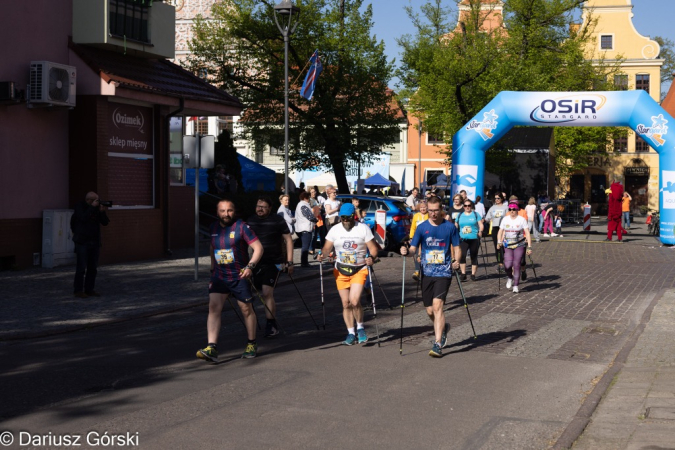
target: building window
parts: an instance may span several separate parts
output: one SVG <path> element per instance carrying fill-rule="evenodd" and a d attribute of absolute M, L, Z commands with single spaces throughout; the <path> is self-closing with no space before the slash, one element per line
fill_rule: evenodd
<path fill-rule="evenodd" d="M 600 44 L 601 50 L 613 50 L 613 36 L 611 35 L 601 35 L 600 39 Z"/>
<path fill-rule="evenodd" d="M 618 75 L 614 75 L 614 80 L 615 88 L 618 90 L 628 90 L 628 75 L 622 74 Z"/>
<path fill-rule="evenodd" d="M 443 170 L 428 170 L 427 168 L 426 173 L 426 182 L 427 186 L 435 185 L 438 178 L 441 174 L 445 174 Z"/>
<path fill-rule="evenodd" d="M 636 75 L 636 90 L 644 90 L 648 92 L 649 94 L 650 88 L 650 78 L 649 74 L 638 74 L 640 75 Z"/>
<path fill-rule="evenodd" d="M 639 136 L 636 136 L 635 145 L 636 146 L 635 151 L 638 152 L 648 152 L 650 151 L 650 147 L 648 143 L 643 139 Z"/>
<path fill-rule="evenodd" d="M 430 145 L 444 145 L 445 143 L 443 139 L 431 134 L 427 134 L 427 144 Z"/>
<path fill-rule="evenodd" d="M 197 121 L 197 133 L 200 135 L 204 136 L 208 135 L 208 129 L 209 131 L 208 123 L 208 119 L 205 117 L 200 117 Z"/>
<path fill-rule="evenodd" d="M 233 138 L 233 134 L 234 126 L 233 116 L 219 116 L 217 119 L 217 127 L 218 131 L 217 132 L 218 136 L 224 131 L 228 131 L 230 138 Z"/>
<path fill-rule="evenodd" d="M 270 146 L 270 155 L 279 156 L 284 156 L 285 154 L 284 149 Z"/>
<path fill-rule="evenodd" d="M 111 35 L 123 38 L 127 40 L 149 43 L 148 22 L 150 2 L 137 0 L 109 0 L 109 31 Z"/>
<path fill-rule="evenodd" d="M 627 152 L 628 146 L 628 142 L 627 137 L 623 136 L 625 137 L 615 138 L 614 141 L 614 152 Z"/>

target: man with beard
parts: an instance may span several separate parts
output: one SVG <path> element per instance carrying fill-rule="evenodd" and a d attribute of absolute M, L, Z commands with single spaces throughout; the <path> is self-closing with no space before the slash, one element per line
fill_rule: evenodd
<path fill-rule="evenodd" d="M 367 253 L 376 255 L 379 249 L 374 240 L 372 232 L 368 226 L 362 223 L 357 223 L 354 217 L 355 209 L 352 203 L 344 203 L 339 210 L 340 221 L 329 230 L 324 247 L 318 257 L 320 262 L 323 260 L 323 255 L 329 255 L 334 247 L 336 252 L 335 259 L 334 275 L 343 307 L 343 317 L 349 334 L 342 344 L 351 346 L 356 343 L 367 343 L 368 338 L 363 326 L 363 309 L 360 303 L 360 299 L 368 274 L 367 266 L 372 266 L 373 260 Z M 356 328 L 353 327 L 356 320 Z"/>
<path fill-rule="evenodd" d="M 248 281 L 252 276 L 257 263 L 261 260 L 263 253 L 263 246 L 254 233 L 242 220 L 235 220 L 236 209 L 234 203 L 228 200 L 221 200 L 217 206 L 218 221 L 210 227 L 211 243 L 210 247 L 211 261 L 211 277 L 209 285 L 209 312 L 207 322 L 207 331 L 208 343 L 206 347 L 197 351 L 197 357 L 209 361 L 216 361 L 218 357 L 217 343 L 221 324 L 221 311 L 230 294 L 237 299 L 247 331 L 248 343 L 242 358 L 254 358 L 257 354 L 256 331 L 256 316 L 252 305 L 253 299 Z M 249 261 L 248 247 L 253 248 L 253 254 Z"/>
<path fill-rule="evenodd" d="M 290 231 L 284 218 L 276 214 L 271 214 L 271 200 L 265 196 L 257 199 L 256 214 L 247 219 L 247 223 L 258 238 L 264 250 L 262 258 L 254 270 L 253 283 L 256 289 L 261 293 L 266 306 L 265 310 L 267 321 L 265 337 L 272 337 L 280 333 L 275 319 L 276 315 L 276 307 L 273 293 L 281 269 L 287 269 L 289 274 L 293 275 L 293 242 L 291 238 Z"/>

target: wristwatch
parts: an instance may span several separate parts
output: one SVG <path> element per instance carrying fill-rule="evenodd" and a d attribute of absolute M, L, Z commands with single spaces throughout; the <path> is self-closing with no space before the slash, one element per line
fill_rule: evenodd
<path fill-rule="evenodd" d="M 287 261 L 287 266 L 292 266 L 294 265 L 293 261 Z"/>
<path fill-rule="evenodd" d="M 250 263 L 243 269 L 250 269 L 252 272 L 256 265 L 255 263 L 254 263 Z"/>

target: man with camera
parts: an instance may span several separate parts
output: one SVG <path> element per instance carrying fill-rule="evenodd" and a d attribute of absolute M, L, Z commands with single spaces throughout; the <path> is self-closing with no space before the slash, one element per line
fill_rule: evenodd
<path fill-rule="evenodd" d="M 76 205 L 70 224 L 74 242 L 77 261 L 74 282 L 74 296 L 80 298 L 86 298 L 90 296 L 99 297 L 99 293 L 94 290 L 98 261 L 100 253 L 101 241 L 100 225 L 107 226 L 109 221 L 106 211 L 108 206 L 112 206 L 112 202 L 101 202 L 96 192 L 88 192 L 84 200 Z"/>

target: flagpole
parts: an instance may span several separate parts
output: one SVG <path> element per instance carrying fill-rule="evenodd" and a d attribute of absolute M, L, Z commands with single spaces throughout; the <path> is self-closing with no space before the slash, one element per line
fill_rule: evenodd
<path fill-rule="evenodd" d="M 289 195 L 289 123 L 288 100 L 289 84 L 288 65 L 288 59 L 289 39 L 298 23 L 297 21 L 291 29 L 291 24 L 294 15 L 300 13 L 300 9 L 289 0 L 282 0 L 279 4 L 274 7 L 274 18 L 277 26 L 284 39 L 284 78 L 285 83 L 284 100 L 285 141 L 284 158 L 284 194 Z M 277 15 L 284 17 L 288 15 L 288 23 L 284 27 L 280 26 Z"/>

